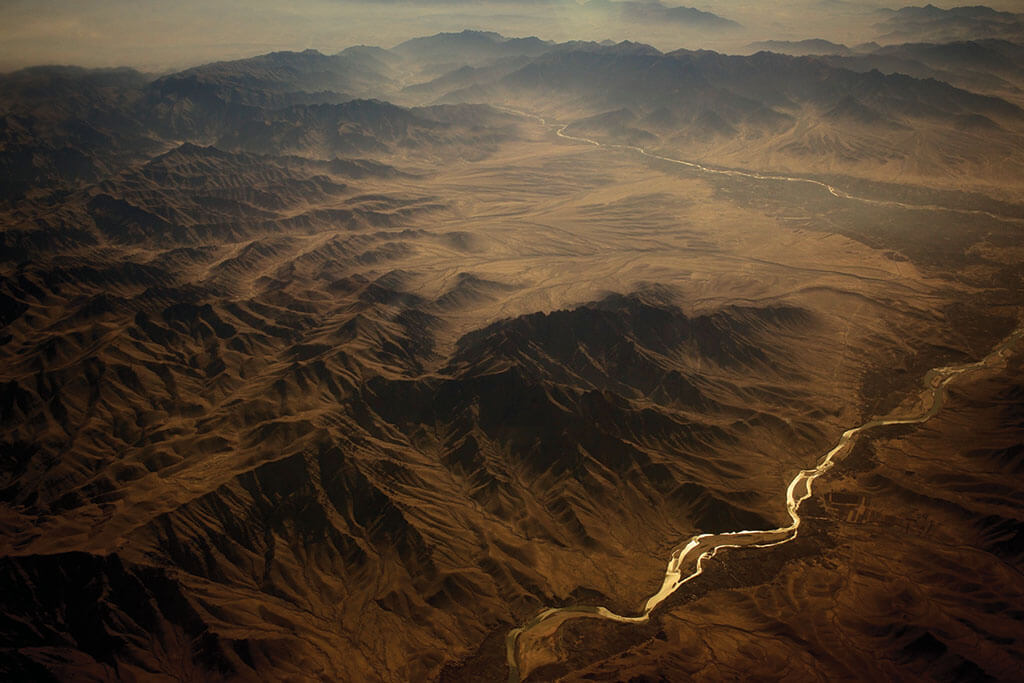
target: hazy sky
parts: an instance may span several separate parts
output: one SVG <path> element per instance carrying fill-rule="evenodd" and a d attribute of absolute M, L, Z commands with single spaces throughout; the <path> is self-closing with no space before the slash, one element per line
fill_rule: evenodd
<path fill-rule="evenodd" d="M 353 44 L 391 46 L 410 37 L 466 28 L 495 30 L 508 35 L 536 35 L 551 40 L 612 38 L 642 40 L 663 49 L 686 48 L 736 49 L 752 39 L 824 37 L 849 44 L 873 38 L 870 27 L 877 19 L 872 10 L 900 5 L 878 1 L 806 0 L 775 2 L 768 0 L 714 0 L 690 3 L 666 0 L 665 4 L 693 6 L 741 22 L 745 31 L 725 39 L 663 27 L 653 29 L 588 21 L 561 0 L 494 0 L 489 2 L 448 0 L 387 0 L 372 2 L 337 0 L 131 0 L 0 0 L 0 71 L 35 64 L 127 65 L 157 71 L 210 61 L 248 56 L 273 50 L 315 48 L 330 54 Z M 989 6 L 1024 13 L 1024 0 L 990 1 Z M 951 7 L 966 3 L 932 1 L 938 6 Z"/>

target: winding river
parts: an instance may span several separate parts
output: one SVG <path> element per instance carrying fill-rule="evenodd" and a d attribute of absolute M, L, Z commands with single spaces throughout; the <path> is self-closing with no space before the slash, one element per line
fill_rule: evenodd
<path fill-rule="evenodd" d="M 645 623 L 655 608 L 684 584 L 702 574 L 705 561 L 724 548 L 766 548 L 784 544 L 796 538 L 801 522 L 799 511 L 801 503 L 812 496 L 812 483 L 850 451 L 858 436 L 867 431 L 884 426 L 921 424 L 935 416 L 942 407 L 946 396 L 946 387 L 956 378 L 966 373 L 995 366 L 1011 353 L 1012 349 L 1024 336 L 1024 327 L 1018 327 L 984 358 L 976 362 L 935 368 L 925 375 L 923 388 L 916 403 L 903 414 L 877 418 L 843 432 L 834 446 L 822 457 L 814 468 L 799 471 L 788 485 L 785 496 L 790 522 L 787 526 L 765 530 L 743 530 L 694 536 L 673 552 L 668 562 L 662 586 L 646 602 L 642 612 L 635 616 L 622 616 L 600 606 L 576 606 L 546 609 L 522 626 L 510 631 L 505 641 L 510 683 L 516 683 L 520 680 L 519 665 L 524 638 L 539 630 L 545 634 L 553 632 L 564 621 L 574 618 L 601 618 L 624 623 Z"/>
<path fill-rule="evenodd" d="M 649 151 L 644 147 L 603 142 L 585 137 L 571 135 L 565 132 L 570 124 L 550 124 L 542 116 L 506 107 L 495 106 L 494 108 L 505 112 L 539 121 L 543 127 L 554 128 L 557 136 L 566 140 L 588 144 L 600 148 L 631 151 L 648 158 L 690 168 L 705 174 L 759 180 L 806 184 L 821 187 L 834 197 L 870 205 L 909 210 L 934 211 L 976 216 L 982 216 L 996 220 L 1013 223 L 1024 223 L 1024 217 L 1009 216 L 978 209 L 966 209 L 933 204 L 918 204 L 868 198 L 852 194 L 823 181 L 805 177 L 797 177 L 740 170 L 709 167 L 696 162 L 677 159 Z"/>
<path fill-rule="evenodd" d="M 506 655 L 510 683 L 518 683 L 523 652 L 528 648 L 530 639 L 553 633 L 566 620 L 578 618 L 598 618 L 624 623 L 644 623 L 661 603 L 682 586 L 703 573 L 705 561 L 713 557 L 722 548 L 766 548 L 781 545 L 796 538 L 801 522 L 799 508 L 812 494 L 812 483 L 850 451 L 857 438 L 866 431 L 888 426 L 921 424 L 936 416 L 945 401 L 947 386 L 956 378 L 966 373 L 994 366 L 1008 356 L 1024 335 L 1023 326 L 1015 330 L 982 359 L 976 362 L 934 368 L 925 375 L 921 391 L 914 405 L 884 417 L 878 417 L 845 431 L 831 449 L 822 456 L 814 468 L 799 471 L 789 483 L 785 495 L 790 524 L 778 528 L 765 530 L 743 530 L 695 535 L 671 553 L 661 587 L 647 599 L 640 614 L 633 616 L 619 615 L 602 606 L 575 606 L 545 609 L 524 625 L 511 630 L 506 637 Z M 867 199 L 851 195 L 818 180 L 709 168 L 696 163 L 678 160 L 647 152 L 643 148 L 623 145 L 609 145 L 593 140 L 569 135 L 564 132 L 567 125 L 556 129 L 558 137 L 602 147 L 632 150 L 648 157 L 693 168 L 706 173 L 747 177 L 757 179 L 809 183 L 823 187 L 836 197 L 898 208 L 947 211 L 988 216 L 1001 220 L 1017 221 L 1021 220 L 980 211 Z M 538 119 L 544 125 L 549 125 L 540 117 L 513 110 L 506 111 Z"/>

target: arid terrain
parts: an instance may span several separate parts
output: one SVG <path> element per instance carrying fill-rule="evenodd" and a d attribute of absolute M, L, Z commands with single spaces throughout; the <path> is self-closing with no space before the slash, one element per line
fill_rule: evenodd
<path fill-rule="evenodd" d="M 933 418 L 864 432 L 804 501 L 799 534 L 777 547 L 721 550 L 639 625 L 575 618 L 507 646 L 507 635 L 546 608 L 586 604 L 636 616 L 661 584 L 669 557 L 695 534 L 784 527 L 787 485 L 801 469 L 813 468 L 847 429 L 911 408 L 929 369 L 978 361 L 1021 324 L 1024 278 L 1024 71 L 1007 67 L 1024 49 L 1008 40 L 827 55 L 781 43 L 749 56 L 657 49 L 637 43 L 555 42 L 470 31 L 417 38 L 389 50 L 360 46 L 337 53 L 281 52 L 152 76 L 126 69 L 31 68 L 0 76 L 0 593 L 0 676 L 7 680 L 504 680 L 512 674 L 525 680 L 855 679 L 1016 680 L 1024 667 L 1023 347 L 1009 343 L 1004 357 L 952 379 Z M 914 61 L 916 77 L 883 66 Z"/>

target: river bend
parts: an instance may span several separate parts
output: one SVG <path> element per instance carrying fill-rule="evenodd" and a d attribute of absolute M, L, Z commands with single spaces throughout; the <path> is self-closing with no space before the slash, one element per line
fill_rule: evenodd
<path fill-rule="evenodd" d="M 553 632 L 566 620 L 578 618 L 598 618 L 624 623 L 643 623 L 648 621 L 653 610 L 682 586 L 703 573 L 704 563 L 723 548 L 767 548 L 784 544 L 796 538 L 801 522 L 799 511 L 801 504 L 812 496 L 812 483 L 849 452 L 860 434 L 876 428 L 895 425 L 914 425 L 926 422 L 937 414 L 945 401 L 947 386 L 956 378 L 966 373 L 998 365 L 1024 336 L 1024 327 L 1019 327 L 981 360 L 970 363 L 934 368 L 925 375 L 918 400 L 902 414 L 898 411 L 885 417 L 877 417 L 843 432 L 832 448 L 819 459 L 815 467 L 797 472 L 786 489 L 785 499 L 790 521 L 788 525 L 768 530 L 743 530 L 695 535 L 671 553 L 660 588 L 647 599 L 640 614 L 630 616 L 617 614 L 602 606 L 573 606 L 545 609 L 525 624 L 510 631 L 506 638 L 506 654 L 510 683 L 519 683 L 524 638 L 540 628 L 547 633 Z M 766 180 L 810 183 L 823 187 L 835 197 L 900 208 L 945 211 L 986 216 L 1002 220 L 1022 220 L 979 211 L 867 199 L 850 195 L 822 181 L 733 170 L 716 169 L 647 152 L 644 148 L 622 145 L 611 145 L 565 133 L 565 125 L 555 130 L 559 137 L 600 147 L 631 150 L 648 157 L 693 168 L 706 173 Z M 511 113 L 528 116 L 548 125 L 543 118 L 509 109 Z"/>

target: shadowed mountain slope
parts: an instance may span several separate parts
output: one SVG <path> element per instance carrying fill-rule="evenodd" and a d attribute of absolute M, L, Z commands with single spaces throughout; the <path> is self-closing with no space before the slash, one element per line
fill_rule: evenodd
<path fill-rule="evenodd" d="M 1012 326 L 1023 292 L 1019 186 L 1024 113 L 1013 103 L 934 80 L 842 68 L 826 59 L 658 50 L 642 43 L 561 43 L 472 31 L 414 39 L 396 47 L 276 53 L 151 77 L 127 70 L 31 69 L 0 76 L 0 592 L 0 678 L 7 680 L 498 680 L 507 676 L 505 635 L 546 607 L 583 604 L 637 615 L 665 576 L 667 559 L 696 533 L 779 527 L 789 519 L 783 492 L 795 474 L 813 466 L 845 430 L 891 408 L 911 404 L 928 368 L 978 359 Z M 878 546 L 850 536 L 853 552 L 827 535 L 783 549 L 815 565 L 798 586 L 788 583 L 778 555 L 708 569 L 703 591 L 764 585 L 754 609 L 732 594 L 687 612 L 701 594 L 681 591 L 645 624 L 573 626 L 538 639 L 523 668 L 532 677 L 727 677 L 766 652 L 769 676 L 857 676 L 837 642 L 887 653 L 873 674 L 970 676 L 1011 671 L 1014 592 L 1004 602 L 961 578 L 937 579 L 899 545 L 901 524 L 920 503 L 986 553 L 1020 564 L 1011 475 L 1019 471 L 1013 387 L 1001 387 L 935 429 L 961 445 L 973 419 L 990 431 L 967 455 L 994 471 L 963 475 L 968 461 L 913 467 L 891 454 L 870 469 L 832 473 L 865 511 L 877 492 L 900 512 L 870 514 Z M 980 70 L 1010 83 L 1012 48 L 987 42 L 945 62 L 920 45 L 898 56 L 934 69 Z M 970 609 L 938 615 L 901 593 L 904 564 L 910 579 L 991 603 L 992 620 Z M 701 12 L 654 3 L 596 3 L 579 11 L 628 15 L 631 22 L 721 23 Z M 924 425 L 893 437 L 917 459 L 945 448 Z M 831 581 L 869 584 L 830 612 Z M 758 172 L 724 173 L 654 157 L 656 153 Z M 988 567 L 985 582 L 998 587 L 1010 574 Z M 895 563 L 864 548 L 904 554 Z"/>

